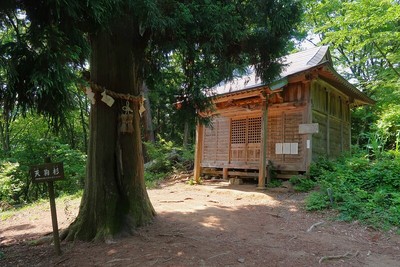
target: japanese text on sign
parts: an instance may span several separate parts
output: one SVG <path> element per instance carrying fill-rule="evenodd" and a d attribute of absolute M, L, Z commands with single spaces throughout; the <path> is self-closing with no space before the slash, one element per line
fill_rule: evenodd
<path fill-rule="evenodd" d="M 61 162 L 59 163 L 49 163 L 40 165 L 32 166 L 30 170 L 32 180 L 35 182 L 49 181 L 60 180 L 64 178 L 64 176 L 63 163 Z"/>

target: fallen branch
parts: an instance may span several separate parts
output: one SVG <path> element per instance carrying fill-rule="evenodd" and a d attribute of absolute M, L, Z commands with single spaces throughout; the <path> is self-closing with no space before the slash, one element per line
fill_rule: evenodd
<path fill-rule="evenodd" d="M 169 258 L 163 260 L 162 262 L 164 263 L 173 259 L 173 257 L 169 257 Z"/>
<path fill-rule="evenodd" d="M 70 257 L 65 257 L 67 258 L 62 259 L 56 263 L 54 264 L 57 265 L 58 265 L 68 260 L 69 258 Z"/>
<path fill-rule="evenodd" d="M 183 233 L 181 233 L 177 232 L 179 233 L 166 234 L 168 233 L 163 234 L 163 233 L 158 234 L 158 236 L 162 236 L 173 237 L 182 237 L 184 236 Z"/>
<path fill-rule="evenodd" d="M 185 202 L 182 200 L 166 200 L 162 201 L 158 201 L 161 203 L 176 203 Z"/>
<path fill-rule="evenodd" d="M 290 242 L 292 240 L 297 238 L 299 236 L 295 235 L 289 239 L 288 242 Z"/>
<path fill-rule="evenodd" d="M 310 226 L 312 227 L 308 228 L 307 232 L 311 232 L 313 229 L 315 227 L 324 223 L 324 221 L 320 221 L 322 222 L 318 222 Z"/>
<path fill-rule="evenodd" d="M 282 216 L 281 216 L 278 214 L 277 214 L 266 212 L 266 214 L 279 218 L 282 218 Z"/>
<path fill-rule="evenodd" d="M 319 263 L 320 265 L 323 261 L 327 260 L 338 259 L 352 257 L 356 257 L 359 253 L 358 249 L 353 255 L 351 252 L 348 252 L 342 255 L 326 256 L 320 258 Z"/>
<path fill-rule="evenodd" d="M 157 259 L 149 263 L 148 262 L 148 266 L 153 266 L 157 264 L 160 260 L 160 258 L 157 258 Z M 161 260 L 161 263 L 164 263 L 173 259 L 173 257 L 169 257 L 169 258 Z"/>

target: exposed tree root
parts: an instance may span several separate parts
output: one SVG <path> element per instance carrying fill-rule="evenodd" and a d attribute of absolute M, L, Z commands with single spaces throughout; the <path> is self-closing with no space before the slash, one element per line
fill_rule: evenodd
<path fill-rule="evenodd" d="M 328 260 L 337 259 L 353 257 L 356 257 L 359 253 L 358 249 L 354 254 L 350 252 L 348 252 L 342 255 L 326 256 L 320 258 L 319 263 L 320 264 L 324 261 Z"/>
<path fill-rule="evenodd" d="M 51 244 L 53 241 L 53 236 L 51 235 L 48 235 L 41 237 L 37 239 L 25 242 L 29 245 L 34 246 L 45 244 Z"/>
<path fill-rule="evenodd" d="M 323 221 L 316 223 L 310 226 L 312 227 L 308 228 L 307 232 L 311 232 L 313 229 L 315 227 L 324 223 L 324 221 Z"/>

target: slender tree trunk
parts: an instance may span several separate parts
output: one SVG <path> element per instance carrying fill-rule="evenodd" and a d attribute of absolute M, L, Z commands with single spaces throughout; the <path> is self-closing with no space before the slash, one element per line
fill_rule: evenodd
<path fill-rule="evenodd" d="M 5 151 L 6 144 L 5 141 L 5 136 L 4 125 L 0 120 L 0 139 L 2 146 L 2 150 Z"/>
<path fill-rule="evenodd" d="M 132 233 L 135 228 L 151 223 L 155 213 L 145 188 L 139 112 L 139 103 L 129 103 L 134 115 L 133 124 L 134 133 L 119 133 L 118 115 L 122 113 L 122 106 L 126 105 L 126 100 L 117 99 L 111 108 L 101 101 L 101 95 L 96 92 L 96 103 L 91 107 L 89 148 L 86 179 L 84 192 L 78 216 L 74 223 L 70 226 L 67 239 L 96 240 L 101 240 Z M 93 82 L 115 92 L 134 95 L 140 95 L 142 64 L 141 60 L 144 56 L 144 47 L 138 46 L 144 42 L 133 22 L 131 17 L 122 17 L 115 20 L 115 24 L 108 30 L 101 31 L 91 37 L 92 52 L 91 57 L 91 78 Z"/>
<path fill-rule="evenodd" d="M 186 147 L 188 146 L 189 138 L 190 131 L 189 130 L 189 123 L 188 119 L 185 119 L 184 124 L 184 128 L 183 143 L 183 147 L 187 148 Z"/>
<path fill-rule="evenodd" d="M 82 134 L 83 142 L 85 153 L 88 153 L 88 149 L 87 132 L 87 124 L 85 118 L 84 111 L 87 112 L 86 108 L 87 106 L 87 105 L 84 101 L 81 96 L 78 95 L 78 100 L 80 111 L 80 117 L 82 129 Z"/>
<path fill-rule="evenodd" d="M 144 135 L 144 139 L 145 141 L 155 143 L 154 126 L 153 128 L 152 117 L 151 106 L 148 94 L 148 88 L 147 86 L 144 82 L 142 88 L 143 94 L 146 100 L 144 103 L 146 109 L 143 114 Z"/>
<path fill-rule="evenodd" d="M 10 126 L 11 120 L 8 110 L 4 110 L 2 114 L 3 120 L 2 118 L 2 122 L 0 122 L 0 136 L 2 145 L 2 149 L 5 154 L 8 155 L 10 152 L 10 135 L 11 130 Z"/>
<path fill-rule="evenodd" d="M 67 123 L 70 125 L 67 125 L 66 130 L 68 137 L 70 146 L 72 149 L 76 149 L 77 147 L 75 135 L 75 128 L 73 120 L 71 123 Z"/>

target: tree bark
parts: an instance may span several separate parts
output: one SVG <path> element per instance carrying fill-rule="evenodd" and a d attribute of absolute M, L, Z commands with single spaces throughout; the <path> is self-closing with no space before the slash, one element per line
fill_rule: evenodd
<path fill-rule="evenodd" d="M 89 148 L 85 186 L 79 213 L 77 218 L 69 228 L 67 240 L 79 239 L 84 240 L 103 240 L 132 233 L 138 227 L 150 223 L 155 215 L 155 212 L 150 201 L 145 187 L 139 111 L 139 103 L 130 103 L 134 118 L 133 123 L 134 133 L 119 133 L 118 115 L 123 113 L 122 108 L 126 104 L 126 100 L 116 99 L 114 104 L 111 108 L 101 101 L 101 95 L 96 92 L 96 103 L 91 106 Z M 143 37 L 139 35 L 132 18 L 128 17 L 116 19 L 113 25 L 107 30 L 100 31 L 96 34 L 91 36 L 91 80 L 96 84 L 118 93 L 139 95 L 142 82 L 142 61 L 144 54 Z"/>

